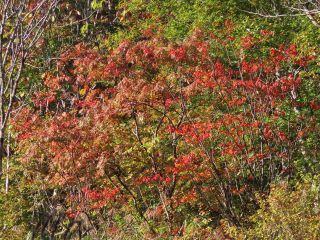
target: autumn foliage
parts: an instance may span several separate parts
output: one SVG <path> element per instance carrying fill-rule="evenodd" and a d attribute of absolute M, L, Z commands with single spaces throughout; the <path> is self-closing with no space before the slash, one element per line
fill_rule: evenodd
<path fill-rule="evenodd" d="M 235 37 L 231 22 L 227 20 L 224 31 L 214 33 L 197 30 L 188 38 L 181 42 L 173 43 L 154 31 L 138 41 L 126 40 L 106 54 L 82 42 L 59 56 L 57 71 L 47 72 L 43 77 L 43 87 L 32 95 L 32 104 L 19 112 L 14 121 L 22 163 L 29 166 L 31 179 L 42 179 L 46 188 L 59 189 L 70 221 L 85 213 L 93 216 L 93 221 L 98 221 L 98 216 L 107 211 L 110 219 L 116 218 L 116 213 L 129 212 L 147 226 L 146 236 L 183 236 L 186 227 L 185 222 L 197 216 L 219 222 L 222 218 L 237 226 L 246 225 L 245 219 L 259 208 L 257 194 L 268 194 L 272 181 L 292 178 L 296 173 L 295 160 L 299 158 L 304 147 L 304 139 L 316 123 L 309 115 L 320 110 L 320 105 L 316 100 L 302 98 L 301 91 L 304 85 L 304 78 L 300 75 L 314 60 L 314 56 L 301 54 L 295 44 L 284 44 L 272 46 L 269 42 L 274 32 L 265 29 L 255 36 L 248 34 L 240 39 Z M 118 234 L 118 228 L 110 222 L 106 227 L 110 233 Z M 203 231 L 204 236 L 210 232 Z"/>

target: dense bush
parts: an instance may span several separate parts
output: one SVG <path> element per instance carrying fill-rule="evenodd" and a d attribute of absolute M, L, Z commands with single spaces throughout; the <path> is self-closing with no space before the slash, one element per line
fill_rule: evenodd
<path fill-rule="evenodd" d="M 235 239 L 319 239 L 320 235 L 319 196 L 320 190 L 319 177 L 315 177 L 312 179 L 306 180 L 293 187 L 289 187 L 286 183 L 278 184 L 272 187 L 271 191 L 267 198 L 268 199 L 260 199 L 260 208 L 250 219 L 253 225 L 246 229 L 245 228 L 236 230 L 233 228 L 228 229 Z"/>
<path fill-rule="evenodd" d="M 6 188 L 0 194 L 0 239 L 11 239 L 141 239 L 319 239 L 319 159 L 320 115 L 319 28 L 305 16 L 274 18 L 260 18 L 254 11 L 263 11 L 276 14 L 273 6 L 263 1 L 237 1 L 196 0 L 112 1 L 95 0 L 62 2 L 58 7 L 32 56 L 23 70 L 7 131 L 10 141 L 5 152 L 10 165 L 6 171 Z M 286 1 L 279 1 L 283 15 L 291 13 Z"/>

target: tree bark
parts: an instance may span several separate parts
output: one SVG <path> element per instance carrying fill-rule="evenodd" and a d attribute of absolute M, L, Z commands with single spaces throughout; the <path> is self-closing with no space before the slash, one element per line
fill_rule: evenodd
<path fill-rule="evenodd" d="M 4 135 L 2 131 L 0 133 L 0 180 L 3 174 L 3 159 L 5 155 L 4 140 Z"/>

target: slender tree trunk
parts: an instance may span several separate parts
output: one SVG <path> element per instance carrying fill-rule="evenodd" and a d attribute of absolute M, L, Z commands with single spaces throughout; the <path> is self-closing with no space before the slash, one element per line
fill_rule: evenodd
<path fill-rule="evenodd" d="M 0 180 L 3 174 L 3 159 L 5 155 L 4 139 L 4 135 L 3 130 L 0 130 Z"/>
<path fill-rule="evenodd" d="M 5 193 L 7 194 L 9 190 L 9 168 L 10 152 L 10 134 L 9 134 L 7 139 L 7 143 L 6 156 L 7 156 L 6 161 L 6 173 L 5 188 Z"/>

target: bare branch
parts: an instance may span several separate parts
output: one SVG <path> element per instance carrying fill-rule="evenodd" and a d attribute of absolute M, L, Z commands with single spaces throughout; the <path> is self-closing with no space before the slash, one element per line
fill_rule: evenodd
<path fill-rule="evenodd" d="M 60 0 L 40 0 L 36 1 L 26 0 L 2 0 L 0 3 L 0 177 L 2 174 L 2 159 L 4 156 L 4 150 L 3 145 L 8 121 L 14 105 L 14 101 L 24 68 L 26 62 L 36 44 L 41 37 L 50 16 Z"/>
<path fill-rule="evenodd" d="M 310 0 L 306 1 L 298 1 L 294 3 L 288 3 L 274 2 L 272 1 L 270 8 L 274 10 L 262 10 L 262 9 L 254 11 L 244 10 L 246 9 L 239 9 L 242 11 L 250 14 L 255 15 L 266 18 L 272 18 L 291 17 L 306 16 L 311 22 L 314 26 L 319 27 L 320 27 L 320 2 L 316 0 Z M 279 12 L 279 8 L 278 5 L 280 5 L 286 11 L 282 12 Z"/>

